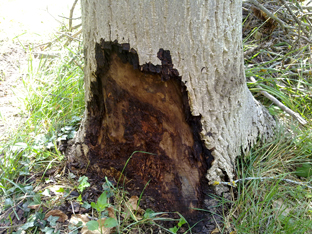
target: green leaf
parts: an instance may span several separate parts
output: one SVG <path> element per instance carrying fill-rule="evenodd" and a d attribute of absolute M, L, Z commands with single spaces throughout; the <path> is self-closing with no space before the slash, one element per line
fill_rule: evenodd
<path fill-rule="evenodd" d="M 60 218 L 56 216 L 52 216 L 52 215 L 48 217 L 47 221 L 49 222 L 51 226 L 55 226 L 56 225 L 56 221 Z"/>
<path fill-rule="evenodd" d="M 91 185 L 87 182 L 88 178 L 89 177 L 83 176 L 79 178 L 78 181 L 79 183 L 78 190 L 81 194 L 83 192 L 85 188 L 89 187 Z"/>
<path fill-rule="evenodd" d="M 41 194 L 35 194 L 33 197 L 33 201 L 28 205 L 37 205 L 41 204 Z"/>
<path fill-rule="evenodd" d="M 300 167 L 297 167 L 296 170 L 295 174 L 298 176 L 302 177 L 306 177 L 306 178 L 311 176 L 312 174 L 312 165 L 310 164 L 306 164 L 308 163 L 304 164 Z"/>
<path fill-rule="evenodd" d="M 12 199 L 10 198 L 9 198 L 5 199 L 4 207 L 5 206 L 6 207 L 10 207 L 14 205 L 14 203 Z"/>
<path fill-rule="evenodd" d="M 104 226 L 108 228 L 112 228 L 117 226 L 118 224 L 116 219 L 110 217 L 106 219 L 104 223 Z"/>
<path fill-rule="evenodd" d="M 103 192 L 99 198 L 98 197 L 97 203 L 99 206 L 103 206 L 107 205 L 107 196 L 106 192 Z"/>
<path fill-rule="evenodd" d="M 173 228 L 169 228 L 169 230 L 173 233 L 177 233 L 178 229 L 175 225 Z"/>
<path fill-rule="evenodd" d="M 22 234 L 23 230 L 18 230 L 17 232 L 13 232 L 12 234 Z"/>
<path fill-rule="evenodd" d="M 77 200 L 80 204 L 82 201 L 82 199 L 81 194 L 77 197 Z"/>
<path fill-rule="evenodd" d="M 86 223 L 88 230 L 92 231 L 100 229 L 99 228 L 99 223 L 96 221 L 92 220 Z"/>
<path fill-rule="evenodd" d="M 96 209 L 99 213 L 103 211 L 108 207 L 109 207 L 109 203 L 107 203 L 107 197 L 106 192 L 103 192 L 99 198 L 98 199 L 96 205 L 93 201 L 91 204 L 92 208 Z"/>
<path fill-rule="evenodd" d="M 156 215 L 154 211 L 148 208 L 148 210 L 147 208 L 144 214 L 143 219 L 150 219 L 155 217 Z"/>
<path fill-rule="evenodd" d="M 32 221 L 33 222 L 28 222 L 24 224 L 21 228 L 23 230 L 27 230 L 29 228 L 34 227 L 34 222 Z"/>
<path fill-rule="evenodd" d="M 42 231 L 48 234 L 53 234 L 54 233 L 54 229 L 49 227 L 44 227 L 46 228 L 42 229 Z"/>
<path fill-rule="evenodd" d="M 82 206 L 83 208 L 88 209 L 92 206 L 87 202 L 84 202 Z"/>
<path fill-rule="evenodd" d="M 65 192 L 64 188 L 58 188 L 60 189 L 56 190 L 56 192 L 60 192 L 61 193 Z"/>
<path fill-rule="evenodd" d="M 179 222 L 178 225 L 180 227 L 182 227 L 183 224 L 187 223 L 185 219 L 181 217 Z"/>
<path fill-rule="evenodd" d="M 96 203 L 92 202 L 91 203 L 91 207 L 95 209 L 98 209 L 98 205 Z"/>

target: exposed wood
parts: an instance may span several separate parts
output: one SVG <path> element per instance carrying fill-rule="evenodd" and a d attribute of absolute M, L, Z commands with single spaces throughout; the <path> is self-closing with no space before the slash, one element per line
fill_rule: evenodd
<path fill-rule="evenodd" d="M 148 205 L 156 210 L 167 211 L 179 211 L 186 215 L 194 212 L 191 208 L 201 208 L 204 199 L 203 184 L 208 184 L 205 174 L 213 159 L 213 158 L 200 139 L 201 124 L 199 118 L 191 115 L 186 89 L 177 71 L 173 67 L 169 51 L 159 50 L 158 56 L 163 64 L 155 66 L 151 64 L 139 65 L 137 53 L 133 50 L 129 51 L 131 47 L 127 44 L 120 45 L 104 41 L 96 45 L 96 57 L 98 69 L 95 75 L 96 81 L 91 83 L 91 91 L 94 95 L 92 99 L 88 104 L 89 126 L 86 130 L 85 144 L 88 148 L 89 172 L 95 172 L 100 180 L 106 176 L 117 181 L 131 154 L 135 151 L 146 151 L 154 154 L 136 153 L 130 160 L 125 170 L 125 187 L 131 191 L 131 195 L 140 195 L 145 185 L 149 183 L 144 193 L 155 200 Z"/>

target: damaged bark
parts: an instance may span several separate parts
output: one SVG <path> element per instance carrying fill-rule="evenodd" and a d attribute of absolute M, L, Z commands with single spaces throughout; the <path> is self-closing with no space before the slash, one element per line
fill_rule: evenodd
<path fill-rule="evenodd" d="M 137 53 L 127 44 L 120 45 L 116 42 L 106 42 L 102 40 L 100 44 L 96 44 L 96 52 L 97 70 L 94 75 L 96 80 L 90 84 L 93 97 L 87 104 L 88 122 L 83 146 L 88 148 L 88 153 L 81 153 L 89 165 L 88 171 L 94 173 L 100 178 L 107 177 L 112 180 L 118 181 L 120 174 L 125 166 L 124 177 L 126 187 L 132 194 L 139 195 L 143 190 L 144 186 L 148 184 L 144 194 L 155 199 L 150 205 L 156 210 L 167 211 L 178 211 L 186 215 L 195 211 L 189 208 L 202 208 L 204 197 L 203 187 L 207 187 L 208 182 L 205 178 L 206 172 L 211 165 L 213 158 L 210 152 L 204 145 L 200 138 L 201 127 L 200 118 L 191 115 L 186 88 L 179 75 L 178 71 L 174 69 L 169 51 L 160 49 L 157 55 L 163 65 L 144 64 L 140 67 Z M 125 164 L 134 151 L 141 151 L 134 154 L 127 165 Z M 142 153 L 142 151 L 149 152 L 150 154 Z"/>

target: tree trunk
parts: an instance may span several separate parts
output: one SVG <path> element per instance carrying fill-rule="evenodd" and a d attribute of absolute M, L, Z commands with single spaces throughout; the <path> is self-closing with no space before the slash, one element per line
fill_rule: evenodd
<path fill-rule="evenodd" d="M 141 193 L 145 185 L 149 183 L 144 193 L 155 200 L 149 204 L 159 211 L 179 211 L 183 213 L 192 213 L 191 207 L 201 208 L 208 183 L 233 179 L 235 157 L 248 150 L 260 136 L 266 138 L 271 136 L 276 122 L 261 105 L 254 100 L 245 83 L 241 33 L 241 0 L 200 0 L 196 1 L 160 0 L 149 1 L 135 0 L 129 1 L 89 0 L 82 1 L 83 27 L 85 50 L 85 92 L 86 108 L 83 121 L 72 148 L 72 161 L 77 159 L 82 167 L 88 165 L 88 171 L 97 174 L 99 178 L 109 177 L 118 180 L 124 167 L 124 179 L 126 187 L 135 195 Z M 145 151 L 153 154 L 135 153 L 126 165 L 131 154 L 136 151 Z"/>

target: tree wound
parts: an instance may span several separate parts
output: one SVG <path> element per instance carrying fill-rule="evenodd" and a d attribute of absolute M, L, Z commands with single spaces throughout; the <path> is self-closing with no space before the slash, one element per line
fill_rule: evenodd
<path fill-rule="evenodd" d="M 184 214 L 192 213 L 194 210 L 188 208 L 201 208 L 204 198 L 203 188 L 208 182 L 205 175 L 213 160 L 210 151 L 206 149 L 199 135 L 201 130 L 200 117 L 191 115 L 186 88 L 182 81 L 177 70 L 173 68 L 170 52 L 160 48 L 157 56 L 161 61 L 162 65 L 145 64 L 140 67 L 137 53 L 127 44 L 120 45 L 116 42 L 106 42 L 102 40 L 100 44 L 96 44 L 96 54 L 97 70 L 95 74 L 96 82 L 91 83 L 92 98 L 87 104 L 88 121 L 84 143 L 89 147 L 88 155 L 84 155 L 90 160 L 89 172 L 96 174 L 99 180 L 106 176 L 117 181 L 130 155 L 135 151 L 145 151 L 153 154 L 135 153 L 129 161 L 124 172 L 123 182 L 132 195 L 138 195 L 142 192 L 145 185 L 149 183 L 143 194 L 153 199 L 147 206 L 159 211 L 178 211 Z"/>

